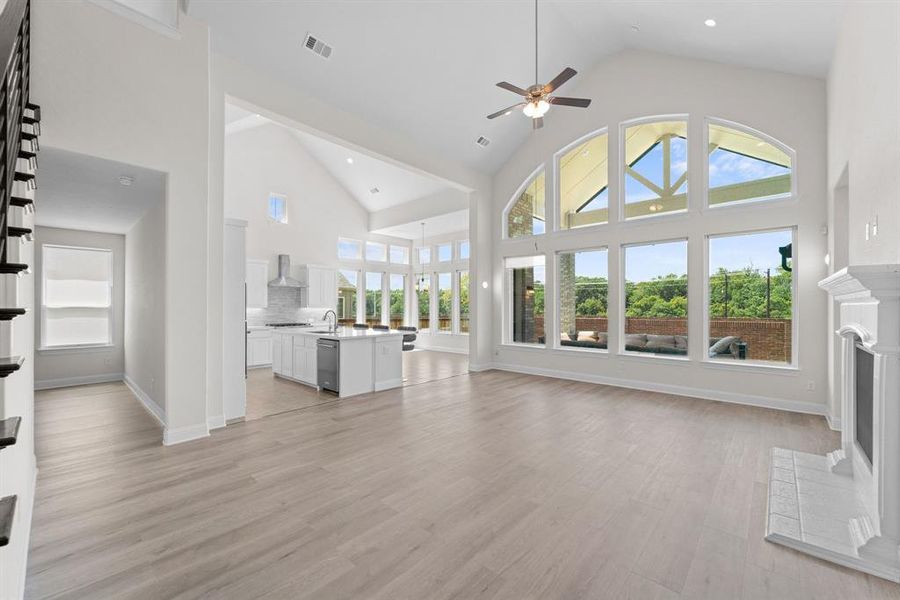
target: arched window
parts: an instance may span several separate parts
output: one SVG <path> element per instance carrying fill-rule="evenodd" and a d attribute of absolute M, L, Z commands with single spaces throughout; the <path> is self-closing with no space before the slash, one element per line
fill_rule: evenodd
<path fill-rule="evenodd" d="M 644 120 L 623 126 L 623 206 L 625 219 L 641 218 L 666 213 L 687 210 L 688 163 L 687 119 L 670 119 L 663 120 Z"/>
<path fill-rule="evenodd" d="M 504 213 L 506 238 L 516 238 L 544 234 L 546 229 L 545 173 L 542 167 L 538 172 L 536 172 L 524 187 L 513 199 Z"/>
<path fill-rule="evenodd" d="M 765 135 L 735 123 L 710 119 L 708 123 L 708 206 L 718 206 L 736 203 L 790 197 L 793 192 L 793 177 L 794 153 L 790 148 Z"/>
<path fill-rule="evenodd" d="M 585 139 L 580 140 L 573 146 L 565 150 L 558 162 L 560 215 L 559 229 L 569 229 L 598 224 L 607 223 L 609 218 L 608 203 L 608 135 L 605 129 Z"/>

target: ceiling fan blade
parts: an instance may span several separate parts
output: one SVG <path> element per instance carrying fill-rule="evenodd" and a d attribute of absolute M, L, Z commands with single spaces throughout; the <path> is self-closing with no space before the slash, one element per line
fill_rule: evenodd
<path fill-rule="evenodd" d="M 493 119 L 497 117 L 505 115 L 514 110 L 525 105 L 525 102 L 520 103 L 516 104 L 504 109 L 498 111 L 487 116 L 488 119 Z"/>
<path fill-rule="evenodd" d="M 503 81 L 496 84 L 496 86 L 501 88 L 512 92 L 524 97 L 529 96 L 527 91 L 507 82 Z"/>
<path fill-rule="evenodd" d="M 584 108 L 588 107 L 591 103 L 591 99 L 563 97 L 552 97 L 548 99 L 551 104 Z"/>
<path fill-rule="evenodd" d="M 534 130 L 539 129 L 543 127 L 543 117 L 533 118 L 533 128 Z"/>
<path fill-rule="evenodd" d="M 563 71 L 547 84 L 543 88 L 544 93 L 548 94 L 552 92 L 578 73 L 570 67 L 566 67 Z"/>

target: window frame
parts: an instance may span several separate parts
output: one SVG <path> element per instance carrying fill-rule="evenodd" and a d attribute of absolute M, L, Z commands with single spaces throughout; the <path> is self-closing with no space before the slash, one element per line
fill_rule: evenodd
<path fill-rule="evenodd" d="M 548 259 L 547 252 L 531 252 L 533 253 L 517 254 L 504 256 L 502 260 L 503 280 L 503 292 L 502 330 L 501 345 L 517 348 L 540 350 L 545 350 L 550 347 L 546 343 L 547 329 L 546 325 L 548 309 L 546 290 L 551 279 L 548 267 Z M 545 307 L 544 311 L 545 333 L 545 344 L 535 343 L 514 342 L 512 338 L 513 326 L 512 320 L 513 316 L 512 277 L 511 269 L 506 266 L 506 261 L 525 258 L 539 258 L 544 260 Z"/>
<path fill-rule="evenodd" d="M 799 320 L 798 283 L 799 277 L 794 274 L 799 263 L 797 255 L 798 243 L 798 225 L 791 225 L 715 233 L 708 233 L 703 236 L 703 304 L 702 308 L 703 322 L 702 332 L 703 338 L 708 343 L 710 327 L 709 275 L 710 255 L 710 239 L 721 238 L 786 231 L 791 230 L 792 249 L 791 266 L 792 271 L 791 284 L 792 301 L 791 306 L 791 362 L 782 365 L 753 361 L 729 361 L 715 360 L 709 357 L 707 346 L 701 356 L 700 364 L 716 368 L 747 370 L 763 370 L 787 372 L 799 371 Z"/>
<path fill-rule="evenodd" d="M 557 233 L 593 231 L 607 227 L 618 220 L 620 214 L 618 208 L 612 198 L 612 181 L 610 169 L 612 154 L 609 147 L 611 139 L 609 126 L 605 126 L 584 135 L 560 149 L 553 156 L 554 177 L 551 196 L 554 214 L 553 232 Z M 606 222 L 585 225 L 572 228 L 562 228 L 561 202 L 561 169 L 560 162 L 563 156 L 576 147 L 600 135 L 607 135 L 607 205 L 608 216 Z M 547 202 L 546 194 L 545 190 L 545 202 Z"/>
<path fill-rule="evenodd" d="M 617 316 L 619 322 L 616 327 L 618 338 L 616 354 L 623 357 L 654 361 L 668 361 L 678 364 L 690 364 L 694 361 L 692 357 L 693 348 L 690 342 L 692 330 L 694 325 L 690 315 L 691 311 L 690 297 L 692 244 L 689 236 L 676 237 L 623 243 L 619 245 L 619 270 L 618 283 L 619 287 L 618 298 L 619 308 Z M 685 266 L 687 279 L 688 305 L 686 313 L 688 349 L 684 356 L 671 355 L 648 352 L 626 351 L 626 319 L 627 307 L 626 303 L 627 291 L 626 280 L 627 248 L 632 247 L 664 244 L 684 241 L 685 245 Z"/>
<path fill-rule="evenodd" d="M 342 261 L 363 262 L 364 256 L 365 241 L 352 238 L 340 237 L 339 235 L 336 247 L 336 252 L 338 261 Z M 340 246 L 343 241 L 357 245 L 358 249 L 359 249 L 358 256 L 354 257 L 342 257 L 340 254 Z"/>
<path fill-rule="evenodd" d="M 718 211 L 723 209 L 744 207 L 773 202 L 782 202 L 786 203 L 796 201 L 798 197 L 797 189 L 798 179 L 798 164 L 796 151 L 791 147 L 771 136 L 741 123 L 713 116 L 705 116 L 703 126 L 703 148 L 707 150 L 704 157 L 704 163 L 702 182 L 702 202 L 701 211 Z M 791 158 L 791 188 L 789 192 L 785 193 L 718 204 L 709 204 L 710 187 L 709 182 L 709 131 L 712 124 L 737 130 L 754 136 L 786 153 Z M 690 180 L 688 189 L 690 197 L 691 184 Z"/>
<path fill-rule="evenodd" d="M 434 321 L 432 314 L 434 312 L 433 307 L 433 293 L 435 288 L 433 280 L 433 271 L 423 271 L 416 274 L 416 281 L 413 283 L 412 292 L 414 296 L 414 304 L 415 310 L 414 317 L 415 325 L 420 333 L 431 333 L 434 329 L 433 325 Z M 429 324 L 428 328 L 420 328 L 421 314 L 418 284 L 420 277 L 428 282 L 428 315 Z"/>
<path fill-rule="evenodd" d="M 367 295 L 369 290 L 368 283 L 368 275 L 380 275 L 381 280 L 380 291 L 381 295 L 380 302 L 380 311 L 378 324 L 384 324 L 389 310 L 389 306 L 386 307 L 387 303 L 386 292 L 388 272 L 375 270 L 364 270 L 363 291 L 364 306 L 363 311 L 363 322 L 368 322 L 369 318 L 367 310 L 368 308 L 368 300 Z"/>
<path fill-rule="evenodd" d="M 409 246 L 400 245 L 394 244 L 388 244 L 387 253 L 388 262 L 393 265 L 405 266 L 409 266 L 411 263 L 410 249 Z M 392 258 L 391 251 L 396 248 L 403 251 L 405 258 L 405 262 L 395 262 Z"/>
<path fill-rule="evenodd" d="M 612 283 L 610 279 L 610 268 L 611 262 L 609 245 L 600 245 L 598 246 L 580 247 L 573 249 L 568 248 L 556 250 L 554 256 L 553 292 L 552 297 L 554 309 L 553 340 L 552 349 L 564 352 L 599 354 L 610 354 L 610 343 L 612 336 L 610 330 L 610 292 L 612 288 Z M 607 329 L 606 333 L 608 340 L 606 349 L 597 349 L 563 346 L 561 342 L 560 315 L 560 280 L 559 276 L 560 268 L 559 261 L 562 254 L 575 254 L 583 252 L 596 252 L 601 251 L 606 251 L 607 281 Z M 546 322 L 546 308 L 545 311 L 545 336 L 547 331 Z M 545 291 L 545 300 L 547 296 Z"/>
<path fill-rule="evenodd" d="M 618 198 L 616 203 L 618 213 L 616 222 L 620 224 L 631 223 L 641 223 L 661 219 L 684 218 L 697 206 L 694 197 L 696 193 L 696 185 L 691 175 L 691 153 L 692 149 L 691 120 L 689 113 L 674 113 L 669 114 L 646 116 L 619 122 L 619 135 L 617 157 Z M 685 208 L 681 210 L 662 212 L 658 214 L 650 214 L 630 218 L 626 218 L 626 198 L 625 147 L 626 143 L 625 134 L 627 128 L 643 124 L 667 121 L 684 121 L 687 133 L 686 146 L 686 154 L 687 158 L 686 175 L 687 191 Z"/>
<path fill-rule="evenodd" d="M 287 195 L 285 194 L 273 192 L 269 192 L 267 197 L 266 214 L 268 220 L 273 223 L 281 225 L 287 225 L 289 222 L 288 208 Z M 280 220 L 272 216 L 271 211 L 271 202 L 273 198 L 281 200 L 283 207 L 283 211 L 284 219 Z"/>
<path fill-rule="evenodd" d="M 545 233 L 541 234 L 532 234 L 510 238 L 508 232 L 508 216 L 509 212 L 524 191 L 536 178 L 543 170 L 545 177 L 544 191 L 545 213 L 549 215 L 547 209 L 548 201 L 548 175 L 545 162 L 541 162 L 525 179 L 518 187 L 513 195 L 508 201 L 502 213 L 501 224 L 501 240 L 513 240 L 517 241 L 533 239 L 542 237 L 553 231 L 548 225 L 549 217 L 545 221 Z M 552 203 L 553 191 L 550 194 Z"/>
<path fill-rule="evenodd" d="M 456 294 L 456 287 L 454 283 L 454 273 L 451 269 L 450 271 L 436 271 L 434 279 L 436 283 L 434 301 L 438 327 L 433 332 L 438 335 L 452 335 L 456 333 L 455 320 L 455 305 L 457 301 Z M 442 288 L 440 286 L 440 280 L 442 275 L 447 275 L 449 281 L 450 299 L 450 326 L 448 330 L 441 330 L 440 325 L 441 314 L 440 311 L 440 295 Z"/>
<path fill-rule="evenodd" d="M 470 260 L 471 254 L 471 244 L 469 239 L 462 240 L 458 240 L 455 245 L 456 245 L 456 261 L 462 262 Z M 464 257 L 462 255 L 462 249 L 463 245 L 466 245 L 468 249 L 468 256 Z"/>
<path fill-rule="evenodd" d="M 454 333 L 458 335 L 462 335 L 469 336 L 471 329 L 471 301 L 472 297 L 471 290 L 471 273 L 468 267 L 455 269 L 453 273 L 454 299 L 453 309 L 454 317 Z M 461 305 L 462 285 L 462 274 L 465 273 L 469 279 L 469 310 L 468 315 L 469 327 L 469 331 L 463 332 L 461 327 L 462 319 Z"/>
<path fill-rule="evenodd" d="M 40 344 L 37 351 L 47 353 L 60 352 L 64 353 L 95 350 L 111 349 L 116 347 L 115 341 L 116 337 L 115 320 L 116 303 L 115 296 L 116 287 L 115 278 L 115 253 L 113 249 L 90 246 L 79 246 L 70 244 L 40 243 L 41 259 L 41 289 L 40 322 L 41 329 Z M 46 316 L 48 308 L 46 302 L 46 271 L 44 251 L 46 247 L 84 251 L 104 252 L 108 255 L 109 265 L 109 278 L 108 283 L 110 303 L 107 308 L 108 334 L 106 343 L 90 343 L 57 345 L 47 346 L 46 341 Z"/>
<path fill-rule="evenodd" d="M 388 264 L 389 260 L 389 250 L 388 248 L 389 244 L 373 240 L 366 240 L 364 243 L 364 251 L 363 258 L 366 263 L 376 263 L 380 265 Z M 384 259 L 370 259 L 368 255 L 370 245 L 371 247 L 379 246 L 383 249 Z"/>
<path fill-rule="evenodd" d="M 433 264 L 435 262 L 433 259 L 434 254 L 432 246 L 428 245 L 422 246 L 415 246 L 415 258 L 416 264 L 420 266 L 429 265 Z M 421 258 L 421 254 L 423 250 L 427 251 L 430 259 L 426 262 L 422 262 Z"/>
<path fill-rule="evenodd" d="M 360 308 L 361 304 L 360 299 L 362 298 L 364 304 L 364 290 L 362 295 L 360 291 L 361 281 L 364 276 L 365 271 L 356 266 L 350 267 L 338 266 L 336 275 L 339 275 L 341 271 L 348 271 L 356 274 L 356 281 L 355 290 L 356 310 L 353 319 L 354 323 L 360 322 Z M 340 286 L 336 285 L 337 298 L 340 298 Z M 337 313 L 337 305 L 335 309 Z M 363 314 L 365 310 L 363 306 Z M 337 319 L 341 319 L 339 315 Z"/>

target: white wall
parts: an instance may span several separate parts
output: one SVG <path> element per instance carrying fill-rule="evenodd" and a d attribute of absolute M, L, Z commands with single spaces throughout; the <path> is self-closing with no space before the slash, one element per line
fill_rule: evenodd
<path fill-rule="evenodd" d="M 635 51 L 615 56 L 590 73 L 582 74 L 570 95 L 594 98 L 589 110 L 552 109 L 544 128 L 536 132 L 494 178 L 493 227 L 494 245 L 493 314 L 496 365 L 527 372 L 564 374 L 573 378 L 614 383 L 678 393 L 820 413 L 824 412 L 826 393 L 826 300 L 816 284 L 825 274 L 826 239 L 821 230 L 826 221 L 825 160 L 825 82 L 819 80 Z M 654 219 L 591 230 L 582 230 L 505 242 L 500 241 L 503 210 L 520 185 L 541 162 L 551 163 L 553 154 L 577 138 L 603 127 L 609 127 L 611 148 L 618 147 L 618 124 L 631 118 L 687 112 L 689 116 L 690 203 L 697 208 L 702 202 L 704 150 L 701 142 L 706 115 L 743 123 L 777 138 L 797 151 L 796 174 L 800 199 L 767 210 L 756 207 L 733 207 Z M 502 256 L 523 255 L 602 245 L 610 246 L 610 316 L 619 315 L 617 248 L 623 243 L 679 238 L 689 236 L 689 306 L 691 361 L 667 361 L 650 357 L 588 354 L 553 350 L 501 346 L 502 302 Z M 706 234 L 797 225 L 799 246 L 795 247 L 799 316 L 799 367 L 796 371 L 736 370 L 700 362 L 706 346 L 702 338 L 703 310 L 703 257 Z M 619 197 L 619 173 L 610 172 L 610 199 Z"/>
<path fill-rule="evenodd" d="M 166 209 L 164 202 L 160 202 L 146 213 L 126 234 L 125 288 L 124 373 L 126 381 L 157 416 L 164 420 L 166 403 L 165 338 L 165 328 L 159 325 L 166 322 L 165 303 L 166 293 L 165 258 L 159 251 L 159 241 L 165 237 Z"/>
<path fill-rule="evenodd" d="M 846 168 L 849 172 L 849 264 L 900 263 L 900 134 L 900 2 L 847 2 L 838 41 L 828 79 L 828 188 L 830 196 Z M 878 235 L 866 240 L 865 225 L 872 222 L 878 217 Z"/>
<path fill-rule="evenodd" d="M 35 231 L 35 276 L 37 283 L 35 291 L 36 309 L 35 330 L 35 387 L 39 389 L 105 381 L 117 381 L 122 379 L 125 364 L 124 325 L 126 274 L 125 270 L 126 256 L 125 237 L 117 234 L 99 233 L 47 227 L 37 227 Z M 41 332 L 40 308 L 42 301 L 42 243 L 105 249 L 111 250 L 113 254 L 113 301 L 112 346 L 108 348 L 40 350 Z"/>
<path fill-rule="evenodd" d="M 409 246 L 409 240 L 368 234 L 368 213 L 333 177 L 318 160 L 308 153 L 290 132 L 278 125 L 270 124 L 230 134 L 225 137 L 225 217 L 247 220 L 247 259 L 268 260 L 270 279 L 277 275 L 277 254 L 291 255 L 292 265 L 312 264 L 338 267 L 337 242 L 339 237 L 378 241 Z M 287 195 L 288 224 L 281 224 L 270 220 L 267 215 L 268 197 L 270 192 Z"/>
<path fill-rule="evenodd" d="M 167 172 L 166 236 L 157 249 L 166 256 L 165 314 L 166 352 L 166 412 L 168 425 L 164 439 L 167 444 L 207 435 L 207 275 L 209 111 L 209 39 L 207 26 L 181 15 L 179 40 L 166 37 L 87 2 L 37 2 L 32 5 L 32 98 L 43 106 L 42 144 Z"/>

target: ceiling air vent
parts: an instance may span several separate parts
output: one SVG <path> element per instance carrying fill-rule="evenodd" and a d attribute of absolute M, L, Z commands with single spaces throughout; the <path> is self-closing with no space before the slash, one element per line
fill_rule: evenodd
<path fill-rule="evenodd" d="M 307 34 L 304 44 L 306 48 L 323 58 L 328 59 L 332 52 L 332 47 L 321 40 L 309 34 Z"/>
<path fill-rule="evenodd" d="M 481 147 L 487 147 L 491 142 L 492 141 L 483 136 L 479 136 L 477 140 L 476 139 L 476 144 Z"/>

